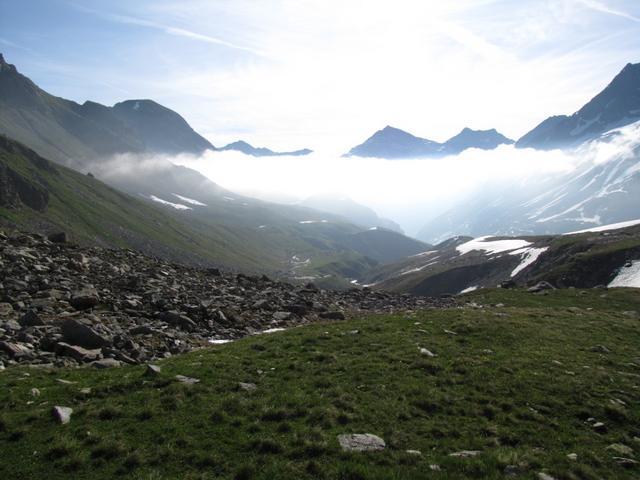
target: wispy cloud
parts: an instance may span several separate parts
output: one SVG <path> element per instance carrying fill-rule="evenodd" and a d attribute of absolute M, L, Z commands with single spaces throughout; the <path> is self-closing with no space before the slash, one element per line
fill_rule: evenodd
<path fill-rule="evenodd" d="M 74 4 L 75 8 L 84 12 L 92 14 L 113 22 L 129 25 L 134 25 L 162 31 L 167 34 L 177 36 L 188 38 L 193 40 L 223 46 L 232 49 L 248 52 L 258 56 L 266 56 L 265 52 L 249 47 L 236 44 L 214 36 L 198 33 L 190 30 L 132 16 L 126 15 L 116 14 L 90 9 L 80 5 Z"/>
<path fill-rule="evenodd" d="M 579 0 L 579 3 L 592 10 L 620 17 L 636 22 L 640 22 L 640 18 L 617 9 L 610 7 L 604 3 L 596 0 Z"/>

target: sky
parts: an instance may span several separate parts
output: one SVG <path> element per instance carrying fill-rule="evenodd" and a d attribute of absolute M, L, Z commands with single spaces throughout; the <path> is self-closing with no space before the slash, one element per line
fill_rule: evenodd
<path fill-rule="evenodd" d="M 332 154 L 345 152 L 388 124 L 436 141 L 444 141 L 464 128 L 496 129 L 515 140 L 550 115 L 574 112 L 601 90 L 626 63 L 640 62 L 640 0 L 397 0 L 74 0 L 0 0 L 0 50 L 8 61 L 50 93 L 81 102 L 89 99 L 110 105 L 128 98 L 150 98 L 178 112 L 217 147 L 241 138 L 257 146 L 287 150 L 307 147 Z"/>

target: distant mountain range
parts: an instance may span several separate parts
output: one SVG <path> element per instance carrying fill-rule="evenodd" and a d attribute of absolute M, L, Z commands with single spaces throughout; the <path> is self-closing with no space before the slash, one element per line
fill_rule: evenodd
<path fill-rule="evenodd" d="M 408 158 L 426 158 L 440 157 L 448 155 L 456 155 L 469 148 L 477 148 L 487 150 L 493 149 L 502 144 L 513 144 L 514 142 L 498 132 L 494 129 L 488 130 L 473 130 L 466 127 L 458 134 L 443 143 L 439 143 L 428 139 L 417 137 L 407 132 L 391 126 L 387 126 L 370 137 L 363 143 L 351 149 L 345 156 L 372 157 L 389 159 Z"/>
<path fill-rule="evenodd" d="M 640 120 L 640 63 L 638 64 L 627 64 L 605 89 L 571 116 L 562 115 L 549 117 L 517 141 L 516 146 L 520 148 L 550 149 L 571 147 L 596 137 L 612 129 Z"/>
<path fill-rule="evenodd" d="M 276 152 L 264 147 L 254 147 L 248 143 L 240 140 L 229 144 L 219 149 L 221 151 L 238 151 L 247 155 L 258 157 L 283 156 L 304 156 L 313 152 L 313 150 L 307 149 L 285 152 Z"/>
<path fill-rule="evenodd" d="M 606 88 L 571 117 L 553 117 L 519 140 L 517 146 L 535 148 L 570 147 L 578 162 L 574 170 L 566 174 L 553 174 L 533 182 L 485 185 L 476 194 L 425 225 L 418 234 L 419 239 L 435 243 L 455 235 L 532 235 L 562 233 L 604 224 L 610 224 L 640 217 L 640 64 L 628 64 Z M 589 160 L 596 148 L 601 152 L 595 162 Z M 580 132 L 572 130 L 576 125 L 580 125 Z"/>

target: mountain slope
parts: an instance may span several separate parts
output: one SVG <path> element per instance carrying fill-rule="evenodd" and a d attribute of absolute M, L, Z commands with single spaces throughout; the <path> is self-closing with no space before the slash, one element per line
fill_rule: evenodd
<path fill-rule="evenodd" d="M 636 64 L 627 64 L 623 69 L 611 82 L 607 87 L 579 110 L 570 116 L 561 115 L 548 118 L 517 141 L 516 146 L 520 148 L 552 149 L 574 146 L 586 140 L 594 138 L 607 131 L 640 120 L 640 63 Z"/>
<path fill-rule="evenodd" d="M 640 121 L 605 134 L 569 153 L 576 159 L 575 167 L 567 173 L 550 175 L 532 180 L 525 178 L 505 184 L 500 183 L 481 186 L 475 195 L 425 225 L 418 234 L 418 238 L 428 242 L 437 242 L 454 235 L 529 235 L 562 233 L 607 224 L 640 218 Z"/>
<path fill-rule="evenodd" d="M 208 149 L 214 149 L 213 145 L 207 140 L 195 132 L 179 114 L 151 100 L 129 100 L 115 104 L 112 108 L 113 113 L 132 129 L 136 137 L 142 141 L 146 151 L 150 152 L 171 154 L 186 153 L 198 154 Z"/>
<path fill-rule="evenodd" d="M 247 155 L 258 157 L 281 156 L 304 156 L 313 152 L 309 149 L 304 149 L 286 152 L 276 152 L 267 148 L 261 147 L 254 147 L 248 143 L 243 141 L 236 141 L 221 148 L 218 150 L 225 151 L 238 151 Z"/>
<path fill-rule="evenodd" d="M 404 233 L 399 225 L 391 220 L 379 217 L 377 213 L 372 209 L 366 206 L 360 204 L 345 196 L 325 194 L 319 194 L 307 198 L 300 203 L 300 205 L 322 211 L 341 216 L 349 221 L 366 228 L 381 227 L 398 232 L 402 234 Z"/>
<path fill-rule="evenodd" d="M 458 237 L 412 257 L 374 269 L 360 281 L 381 289 L 423 295 L 454 294 L 485 287 L 494 287 L 506 281 L 521 285 L 531 285 L 543 280 L 550 282 L 557 287 L 572 287 L 587 288 L 610 284 L 620 274 L 633 274 L 631 270 L 640 256 L 640 219 L 635 225 L 624 228 L 620 225 L 613 225 L 596 231 L 555 236 L 486 237 L 473 238 Z M 640 283 L 640 274 L 636 280 Z"/>
<path fill-rule="evenodd" d="M 403 158 L 430 158 L 457 154 L 469 148 L 493 149 L 502 144 L 510 144 L 515 143 L 494 129 L 488 130 L 472 130 L 466 127 L 458 134 L 443 143 L 439 143 L 434 141 L 414 136 L 409 133 L 387 125 L 384 129 L 378 131 L 362 144 L 355 147 L 348 152 L 345 156 L 373 157 L 390 159 Z"/>
<path fill-rule="evenodd" d="M 198 153 L 212 146 L 209 142 L 194 132 L 178 114 L 151 101 L 131 101 L 123 102 L 111 108 L 97 103 L 88 101 L 81 105 L 75 102 L 53 96 L 41 89 L 29 79 L 18 72 L 15 66 L 8 64 L 0 53 L 0 132 L 31 147 L 43 156 L 60 163 L 76 166 L 82 165 L 88 160 L 121 153 L 153 152 L 158 153 Z"/>

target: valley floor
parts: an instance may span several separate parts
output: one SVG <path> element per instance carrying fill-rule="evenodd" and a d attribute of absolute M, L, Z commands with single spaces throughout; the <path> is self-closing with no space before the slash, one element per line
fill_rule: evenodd
<path fill-rule="evenodd" d="M 348 321 L 316 323 L 202 349 L 159 362 L 162 371 L 150 376 L 143 365 L 101 370 L 91 368 L 53 369 L 14 366 L 0 372 L 0 478 L 79 478 L 204 479 L 208 478 L 271 479 L 337 478 L 341 479 L 488 478 L 559 479 L 638 478 L 640 454 L 640 291 L 632 289 L 555 290 L 543 295 L 511 290 L 480 290 L 464 297 L 463 307 L 425 310 L 405 315 L 372 316 Z M 341 451 L 338 434 L 373 433 L 386 441 L 384 450 L 364 452 Z M 51 414 L 55 405 L 73 408 L 70 422 L 61 426 Z M 192 384 L 176 379 L 176 374 L 200 380 Z"/>

